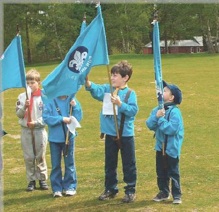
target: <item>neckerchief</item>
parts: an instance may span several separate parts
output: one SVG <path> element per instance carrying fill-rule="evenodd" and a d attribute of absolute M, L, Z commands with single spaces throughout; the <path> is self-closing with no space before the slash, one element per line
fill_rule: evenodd
<path fill-rule="evenodd" d="M 35 96 L 41 96 L 41 90 L 39 89 L 31 93 L 30 101 L 30 105 L 25 114 L 25 117 L 29 117 L 27 118 L 27 122 L 31 122 L 31 120 L 32 122 L 31 117 L 33 106 L 34 95 Z"/>

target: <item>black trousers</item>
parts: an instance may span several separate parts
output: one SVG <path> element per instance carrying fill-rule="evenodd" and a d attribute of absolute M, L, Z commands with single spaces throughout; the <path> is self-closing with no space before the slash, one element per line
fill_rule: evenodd
<path fill-rule="evenodd" d="M 181 192 L 180 180 L 179 165 L 179 159 L 178 157 L 176 158 L 171 157 L 168 155 L 163 156 L 161 151 L 157 151 L 156 154 L 156 167 L 157 179 L 157 183 L 159 190 L 165 193 L 165 194 L 169 194 L 170 192 L 169 185 L 171 179 L 171 191 L 173 198 L 181 198 L 182 193 Z"/>

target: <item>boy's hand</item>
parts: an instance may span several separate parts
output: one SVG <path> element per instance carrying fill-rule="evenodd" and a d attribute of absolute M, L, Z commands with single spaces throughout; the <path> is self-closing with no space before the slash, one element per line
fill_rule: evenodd
<path fill-rule="evenodd" d="M 156 117 L 159 118 L 165 116 L 165 109 L 159 109 L 156 114 Z"/>
<path fill-rule="evenodd" d="M 71 123 L 71 119 L 68 117 L 63 117 L 63 122 L 67 124 L 70 124 Z"/>
<path fill-rule="evenodd" d="M 76 106 L 76 103 L 75 99 L 72 99 L 70 103 L 70 105 L 74 106 L 72 107 Z"/>
<path fill-rule="evenodd" d="M 28 108 L 30 105 L 30 100 L 28 98 L 25 102 L 25 108 Z"/>
<path fill-rule="evenodd" d="M 88 89 L 89 88 L 91 87 L 91 83 L 88 79 L 88 76 L 86 76 L 85 81 L 85 85 Z"/>
<path fill-rule="evenodd" d="M 33 129 L 35 125 L 35 123 L 33 122 L 27 122 L 27 124 L 28 128 Z"/>
<path fill-rule="evenodd" d="M 115 95 L 116 96 L 111 96 L 111 101 L 114 105 L 115 104 L 119 106 L 121 106 L 122 103 L 119 96 Z"/>

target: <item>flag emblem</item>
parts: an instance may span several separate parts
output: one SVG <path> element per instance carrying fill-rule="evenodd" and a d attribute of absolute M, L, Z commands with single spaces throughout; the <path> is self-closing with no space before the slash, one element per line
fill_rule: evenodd
<path fill-rule="evenodd" d="M 69 69 L 73 72 L 78 73 L 80 72 L 81 67 L 82 67 L 84 62 L 86 59 L 88 54 L 88 50 L 87 48 L 83 46 L 80 46 L 78 47 L 70 54 L 68 64 Z"/>

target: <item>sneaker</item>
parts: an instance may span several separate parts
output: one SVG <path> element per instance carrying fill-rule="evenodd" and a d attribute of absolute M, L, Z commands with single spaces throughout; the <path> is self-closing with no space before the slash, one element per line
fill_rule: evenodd
<path fill-rule="evenodd" d="M 114 193 L 108 190 L 106 191 L 105 191 L 99 196 L 99 200 L 107 200 L 113 198 L 118 194 L 116 193 Z"/>
<path fill-rule="evenodd" d="M 49 187 L 48 186 L 46 182 L 47 181 L 41 180 L 39 180 L 40 189 L 44 190 L 48 190 Z"/>
<path fill-rule="evenodd" d="M 153 198 L 153 201 L 160 202 L 160 201 L 164 201 L 170 198 L 169 195 L 170 194 L 165 194 L 165 193 L 161 191 L 162 192 L 160 192 L 156 195 L 157 196 Z"/>
<path fill-rule="evenodd" d="M 58 197 L 62 197 L 62 193 L 59 191 L 57 191 L 53 193 L 53 197 L 55 198 Z"/>
<path fill-rule="evenodd" d="M 36 182 L 34 181 L 30 181 L 26 190 L 29 191 L 34 191 L 32 190 L 36 189 Z"/>
<path fill-rule="evenodd" d="M 182 202 L 181 198 L 174 198 L 173 203 L 174 204 L 181 204 Z"/>
<path fill-rule="evenodd" d="M 66 190 L 65 193 L 66 196 L 74 196 L 76 194 L 76 190 Z"/>
<path fill-rule="evenodd" d="M 134 201 L 136 197 L 135 193 L 131 193 L 129 194 L 125 194 L 125 195 L 122 200 L 123 203 L 129 203 Z"/>

